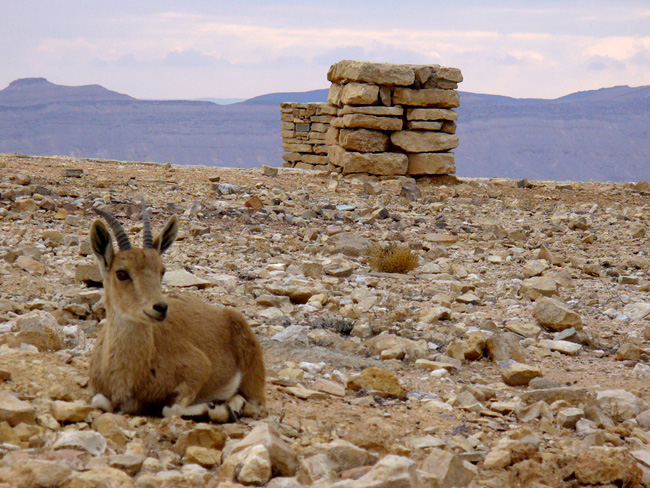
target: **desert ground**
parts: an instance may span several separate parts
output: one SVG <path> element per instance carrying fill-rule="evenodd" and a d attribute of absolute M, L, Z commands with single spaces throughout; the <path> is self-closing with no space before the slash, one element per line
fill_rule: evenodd
<path fill-rule="evenodd" d="M 0 486 L 101 487 L 337 487 L 507 487 L 650 486 L 650 259 L 649 252 L 650 184 L 540 181 L 443 177 L 382 179 L 285 168 L 244 169 L 31 156 L 0 154 Z M 212 304 L 238 308 L 250 322 L 265 352 L 268 417 L 218 424 L 195 418 L 167 418 L 105 413 L 90 406 L 89 357 L 106 311 L 100 279 L 88 240 L 96 204 L 110 211 L 121 221 L 134 244 L 141 245 L 141 201 L 147 203 L 155 233 L 174 214 L 180 218 L 180 236 L 163 258 L 167 271 L 163 281 L 165 294 L 193 294 Z M 381 271 L 367 253 L 373 243 L 416 255 L 416 268 L 404 273 Z"/>

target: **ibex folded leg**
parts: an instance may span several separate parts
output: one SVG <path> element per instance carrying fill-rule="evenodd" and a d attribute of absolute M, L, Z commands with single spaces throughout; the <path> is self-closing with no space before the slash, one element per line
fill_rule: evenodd
<path fill-rule="evenodd" d="M 236 395 L 227 402 L 219 404 L 209 409 L 208 415 L 209 414 L 211 421 L 218 423 L 223 423 L 234 422 L 240 418 L 247 402 L 242 396 Z"/>
<path fill-rule="evenodd" d="M 209 408 L 207 403 L 202 403 L 200 404 L 192 405 L 185 407 L 178 404 L 170 406 L 164 407 L 162 411 L 163 416 L 167 418 L 176 416 L 189 417 L 200 417 L 208 415 Z"/>
<path fill-rule="evenodd" d="M 94 395 L 91 401 L 91 406 L 96 409 L 105 411 L 106 412 L 113 413 L 114 407 L 111 401 L 101 393 L 97 393 L 99 394 Z"/>

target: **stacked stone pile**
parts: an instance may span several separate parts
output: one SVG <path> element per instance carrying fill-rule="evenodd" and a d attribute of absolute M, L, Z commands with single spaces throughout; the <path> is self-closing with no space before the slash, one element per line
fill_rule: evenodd
<path fill-rule="evenodd" d="M 344 60 L 332 65 L 328 73 L 328 80 L 332 82 L 328 98 L 329 103 L 337 107 L 337 116 L 330 120 L 331 125 L 325 140 L 328 147 L 328 156 L 334 170 L 344 173 L 367 173 L 377 175 L 416 175 L 449 174 L 455 172 L 454 154 L 448 151 L 458 146 L 458 137 L 455 133 L 457 113 L 454 109 L 459 106 L 459 95 L 455 90 L 463 78 L 459 69 L 438 66 L 402 65 Z"/>
<path fill-rule="evenodd" d="M 325 135 L 330 127 L 329 123 L 331 116 L 336 114 L 337 110 L 333 105 L 318 103 L 288 103 L 281 103 L 281 134 L 283 141 L 283 148 L 286 152 L 283 156 L 285 167 L 295 167 L 309 169 L 323 167 L 328 163 L 327 156 L 327 149 L 325 145 Z"/>

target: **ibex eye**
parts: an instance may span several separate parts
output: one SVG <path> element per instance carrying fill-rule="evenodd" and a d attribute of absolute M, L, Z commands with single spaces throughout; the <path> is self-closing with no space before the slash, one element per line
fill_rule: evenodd
<path fill-rule="evenodd" d="M 117 278 L 121 281 L 125 281 L 129 279 L 130 277 L 128 273 L 126 271 L 122 270 L 118 270 L 116 273 Z"/>

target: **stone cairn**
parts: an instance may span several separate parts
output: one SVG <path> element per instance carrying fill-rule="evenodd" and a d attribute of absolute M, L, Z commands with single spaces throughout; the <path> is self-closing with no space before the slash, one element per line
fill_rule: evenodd
<path fill-rule="evenodd" d="M 281 134 L 283 141 L 283 150 L 288 152 L 283 154 L 284 166 L 311 169 L 319 167 L 326 168 L 328 163 L 325 141 L 326 133 L 330 127 L 330 118 L 337 113 L 337 108 L 331 104 L 317 103 L 290 103 L 286 102 L 281 104 Z"/>
<path fill-rule="evenodd" d="M 320 140 L 313 137 L 317 132 L 311 129 L 306 134 L 303 145 L 294 147 L 298 140 L 295 135 L 287 141 L 283 120 L 283 139 L 285 151 L 295 151 L 284 156 L 286 166 L 321 168 L 346 174 L 363 173 L 380 176 L 451 174 L 455 172 L 454 154 L 448 151 L 458 146 L 458 137 L 455 133 L 459 96 L 455 90 L 462 79 L 461 70 L 435 65 L 399 65 L 345 60 L 330 66 L 327 79 L 332 82 L 329 92 L 327 104 L 282 104 L 282 115 L 291 113 L 294 125 L 291 129 L 297 134 L 299 116 L 293 116 L 294 110 L 309 112 L 304 106 L 309 105 L 315 113 L 321 107 L 320 114 L 329 116 L 329 127 L 325 133 L 324 141 L 327 151 L 327 160 L 319 159 L 319 165 L 315 166 L 301 154 L 304 148 L 306 153 L 316 147 L 322 152 Z M 325 117 L 320 117 L 318 124 L 326 124 Z M 319 132 L 325 128 L 318 125 Z"/>

